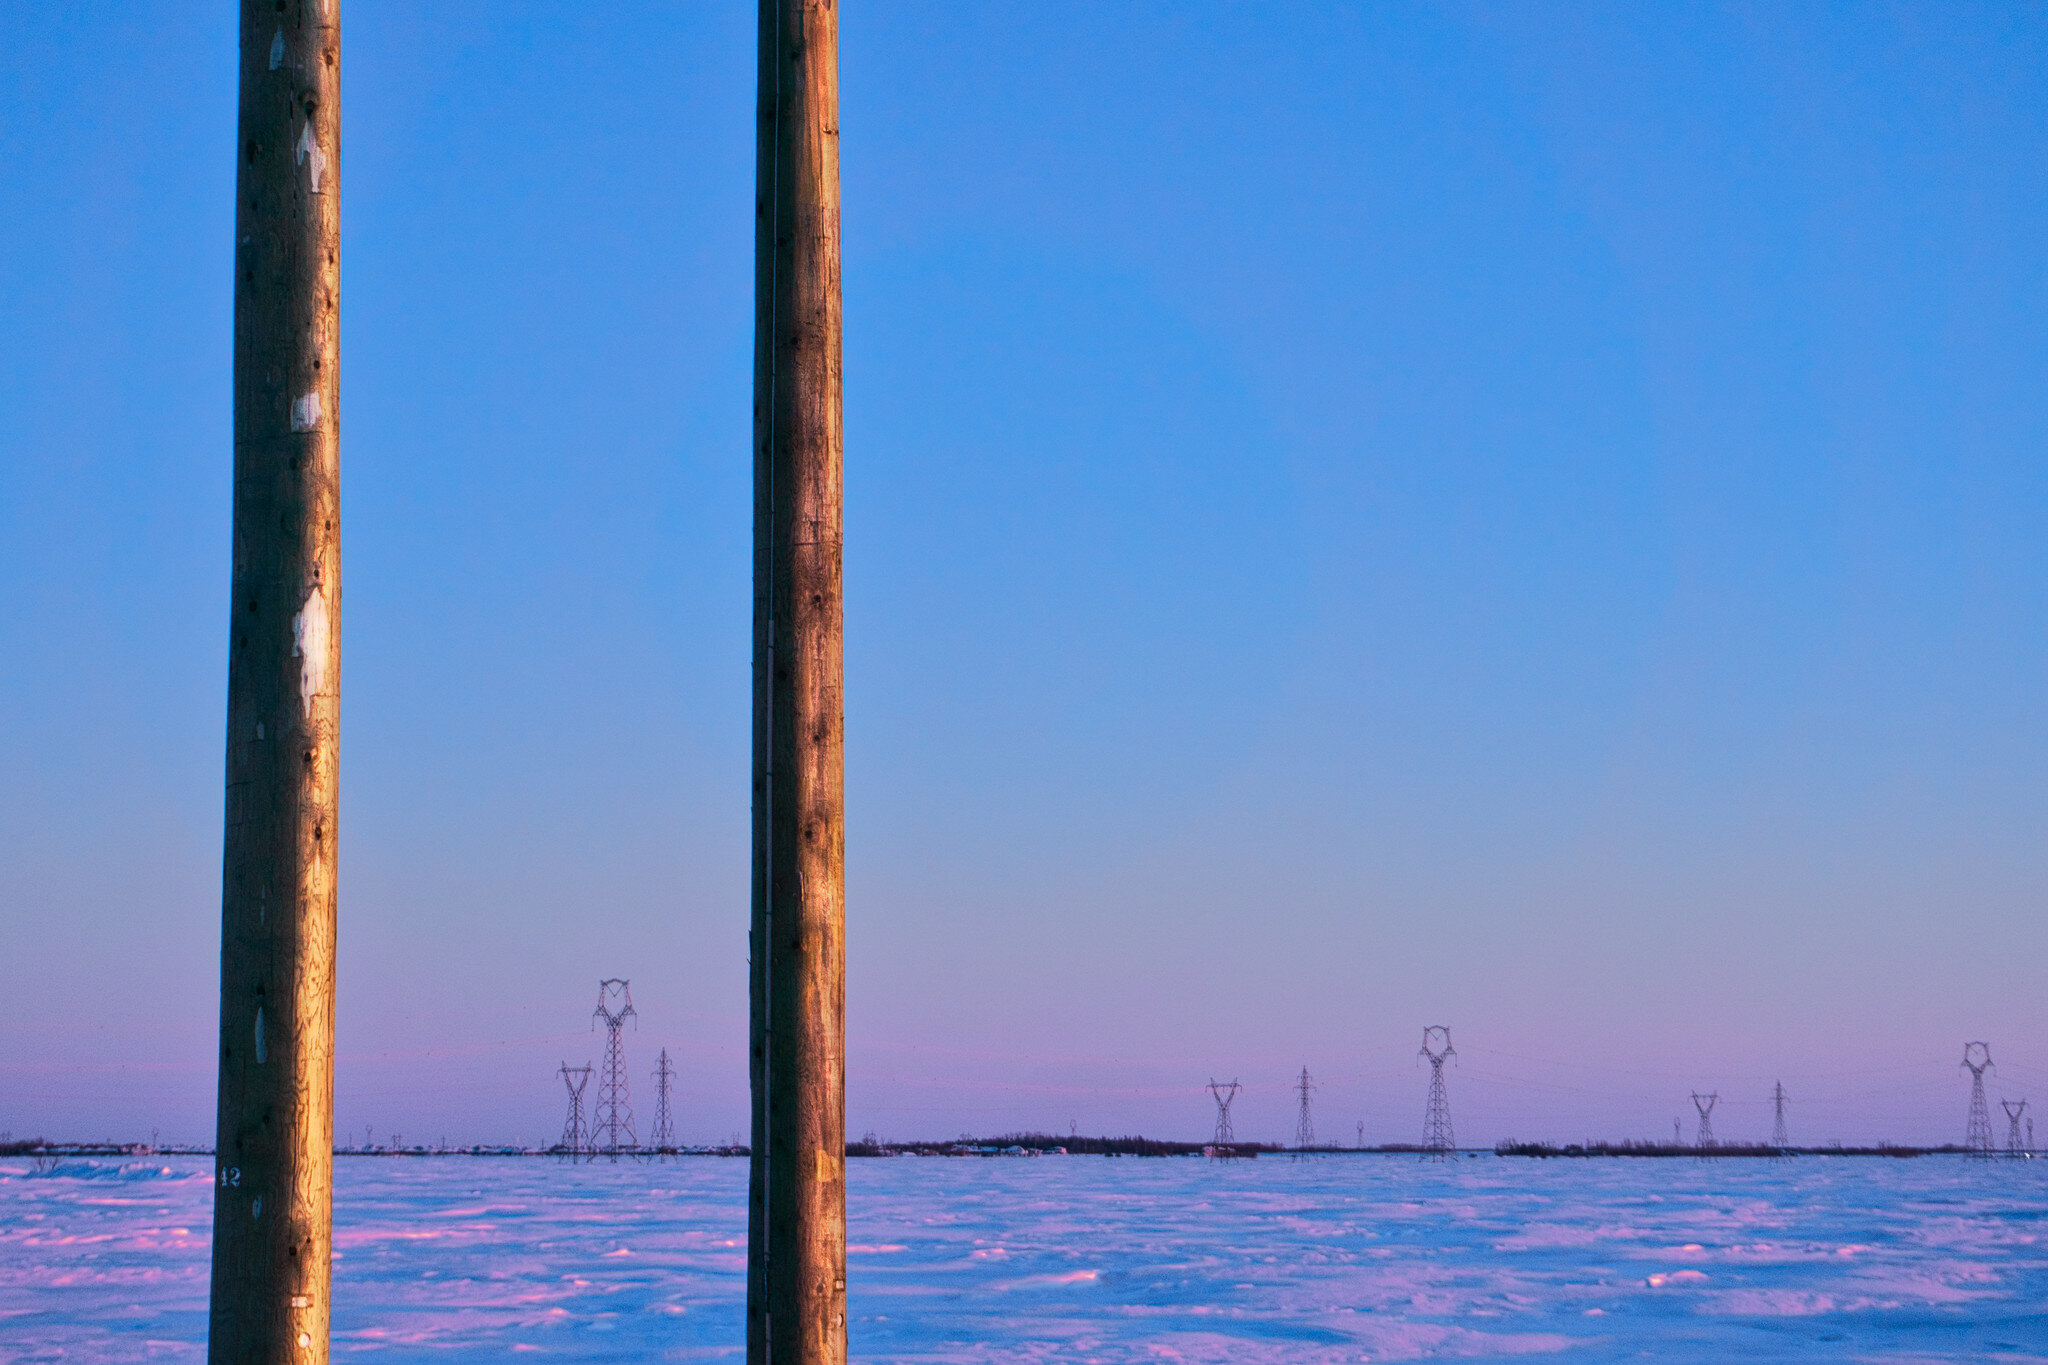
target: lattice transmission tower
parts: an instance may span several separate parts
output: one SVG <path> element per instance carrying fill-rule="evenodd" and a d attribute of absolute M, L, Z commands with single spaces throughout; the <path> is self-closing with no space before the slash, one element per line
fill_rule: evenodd
<path fill-rule="evenodd" d="M 593 1069 L 590 1065 L 571 1067 L 564 1062 L 560 1070 L 568 1095 L 568 1106 L 564 1129 L 559 1145 L 566 1156 L 573 1161 L 588 1149 L 588 1131 L 585 1120 L 583 1095 Z"/>
<path fill-rule="evenodd" d="M 2028 1103 L 2024 1097 L 2017 1102 L 2001 1098 L 2001 1105 L 2008 1119 L 2007 1156 L 2015 1158 L 2024 1156 L 2030 1144 L 2023 1141 L 2023 1119 Z"/>
<path fill-rule="evenodd" d="M 1701 1150 L 1710 1149 L 1716 1145 L 1711 1116 L 1713 1110 L 1718 1101 L 1718 1091 L 1704 1095 L 1692 1091 L 1691 1100 L 1698 1114 L 1696 1145 Z"/>
<path fill-rule="evenodd" d="M 1305 1149 L 1314 1146 L 1315 1138 L 1311 1108 L 1311 1092 L 1316 1088 L 1311 1080 L 1309 1071 L 1304 1064 L 1295 1085 L 1299 1097 L 1298 1114 L 1295 1138 L 1297 1148 Z"/>
<path fill-rule="evenodd" d="M 657 1103 L 651 1145 L 657 1152 L 666 1155 L 673 1155 L 676 1144 L 674 1133 L 671 1097 L 674 1069 L 665 1047 L 661 1052 L 654 1073 L 657 1090 Z"/>
<path fill-rule="evenodd" d="M 1961 1065 L 1972 1077 L 1971 1099 L 1966 1129 L 1965 1148 L 1971 1155 L 1988 1158 L 1993 1152 L 1992 1132 L 1983 1080 L 1985 1071 L 1995 1069 L 1987 1042 L 1973 1041 L 1966 1044 Z"/>
<path fill-rule="evenodd" d="M 1231 1105 L 1241 1087 L 1236 1080 L 1228 1083 L 1219 1083 L 1212 1078 L 1207 1088 L 1216 1102 L 1217 1110 L 1214 1145 L 1221 1147 L 1233 1144 L 1235 1140 L 1231 1119 Z"/>
<path fill-rule="evenodd" d="M 593 1015 L 593 1029 L 600 1020 L 607 1028 L 607 1042 L 591 1136 L 593 1148 L 615 1159 L 621 1151 L 630 1152 L 638 1147 L 630 1101 L 629 1080 L 624 1061 L 622 1032 L 626 1021 L 637 1017 L 630 998 L 629 982 L 624 979 L 606 979 L 601 982 L 598 1003 Z"/>
<path fill-rule="evenodd" d="M 1447 1026 L 1429 1026 L 1424 1029 L 1418 1061 L 1425 1058 L 1430 1062 L 1431 1076 L 1422 1145 L 1425 1159 L 1446 1160 L 1456 1147 L 1443 1072 L 1445 1061 L 1457 1057 Z"/>
<path fill-rule="evenodd" d="M 1785 1112 L 1786 1098 L 1782 1081 L 1775 1084 L 1774 1097 L 1774 1120 L 1771 1141 L 1772 1147 L 1782 1149 L 1790 1146 Z"/>

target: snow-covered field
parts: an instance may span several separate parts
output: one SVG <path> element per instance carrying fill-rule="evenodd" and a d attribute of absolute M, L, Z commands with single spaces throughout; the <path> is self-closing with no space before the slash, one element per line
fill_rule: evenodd
<path fill-rule="evenodd" d="M 1315 1362 L 1562 1355 L 1571 1360 L 2048 1361 L 2048 1162 L 1853 1159 L 1540 1161 L 1478 1157 L 1439 1166 L 1404 1158 L 1366 1156 L 1226 1162 L 1083 1157 L 850 1161 L 852 1353 L 864 1361 L 1094 1361 Z M 519 1351 L 582 1361 L 695 1360 L 738 1356 L 743 1292 L 744 1162 L 724 1159 L 569 1167 L 538 1158 L 339 1159 L 338 1164 L 335 1353 L 393 1360 L 497 1360 Z M 66 1162 L 49 1175 L 0 1161 L 0 1360 L 195 1360 L 202 1357 L 210 1187 L 202 1162 Z"/>

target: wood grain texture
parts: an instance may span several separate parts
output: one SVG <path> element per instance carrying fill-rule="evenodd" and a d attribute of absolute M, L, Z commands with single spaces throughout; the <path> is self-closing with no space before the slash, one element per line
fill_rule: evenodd
<path fill-rule="evenodd" d="M 233 525 L 218 1103 L 209 1354 L 213 1362 L 319 1362 L 327 1360 L 331 1234 L 340 579 L 338 494 L 339 0 L 247 0 L 242 4 L 235 269 Z"/>
<path fill-rule="evenodd" d="M 761 0 L 756 253 L 754 839 L 752 994 L 753 1135 L 749 1233 L 748 1358 L 754 1365 L 835 1365 L 846 1360 L 844 1138 L 844 921 L 841 325 L 836 8 L 826 0 Z"/>

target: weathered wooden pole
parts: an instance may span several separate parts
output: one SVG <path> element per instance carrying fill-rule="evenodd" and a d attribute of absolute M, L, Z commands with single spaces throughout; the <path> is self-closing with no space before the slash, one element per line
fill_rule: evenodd
<path fill-rule="evenodd" d="M 754 776 L 751 1065 L 754 1102 L 749 1226 L 748 1357 L 750 1365 L 838 1365 L 846 1360 L 844 1144 L 844 927 L 841 328 L 836 7 L 832 0 L 760 0 L 756 266 Z"/>
<path fill-rule="evenodd" d="M 340 580 L 338 486 L 339 0 L 242 0 L 235 270 L 233 526 L 219 1071 L 209 1356 L 218 1365 L 326 1362 L 329 1320 Z"/>

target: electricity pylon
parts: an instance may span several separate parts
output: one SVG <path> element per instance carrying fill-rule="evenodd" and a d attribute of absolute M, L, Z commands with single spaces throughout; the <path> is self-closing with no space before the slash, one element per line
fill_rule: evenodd
<path fill-rule="evenodd" d="M 661 1051 L 654 1075 L 657 1087 L 657 1107 L 652 1134 L 651 1145 L 659 1155 L 672 1155 L 675 1147 L 671 1102 L 671 1088 L 674 1070 L 665 1048 Z"/>
<path fill-rule="evenodd" d="M 1457 1057 L 1447 1026 L 1427 1026 L 1424 1031 L 1418 1059 L 1427 1058 L 1431 1067 L 1431 1078 L 1425 1117 L 1423 1148 L 1426 1159 L 1445 1160 L 1456 1148 L 1443 1074 L 1444 1061 Z"/>
<path fill-rule="evenodd" d="M 1774 1096 L 1774 1120 L 1771 1143 L 1774 1148 L 1782 1149 L 1790 1146 L 1785 1113 L 1786 1098 L 1782 1082 L 1778 1082 L 1775 1087 Z"/>
<path fill-rule="evenodd" d="M 1961 1065 L 1972 1076 L 1972 1089 L 1966 1131 L 1965 1148 L 1971 1155 L 1988 1158 L 1993 1152 L 1992 1133 L 1983 1081 L 1984 1071 L 1995 1069 L 1987 1042 L 1973 1041 L 1966 1044 Z"/>
<path fill-rule="evenodd" d="M 590 1065 L 571 1067 L 565 1062 L 559 1070 L 568 1093 L 568 1106 L 564 1129 L 559 1145 L 572 1162 L 586 1150 L 588 1134 L 584 1116 L 583 1094 L 593 1069 Z"/>
<path fill-rule="evenodd" d="M 632 1151 L 637 1145 L 629 1094 L 629 1080 L 624 1063 L 622 1033 L 626 1019 L 637 1017 L 630 998 L 629 982 L 624 979 L 606 979 L 600 983 L 599 1001 L 593 1014 L 593 1029 L 601 1019 L 607 1028 L 607 1043 L 591 1136 L 593 1150 L 601 1150 L 615 1160 L 621 1151 Z"/>
<path fill-rule="evenodd" d="M 2016 1101 L 2001 1099 L 2001 1105 L 2008 1118 L 2007 1156 L 2017 1158 L 2024 1154 L 2027 1145 L 2023 1143 L 2022 1124 L 2028 1101 L 2023 1098 Z"/>
<path fill-rule="evenodd" d="M 1235 1142 L 1230 1112 L 1232 1103 L 1240 1088 L 1237 1080 L 1227 1083 L 1219 1083 L 1212 1078 L 1207 1088 L 1216 1102 L 1217 1110 L 1214 1145 L 1221 1147 Z"/>
<path fill-rule="evenodd" d="M 1311 1110 L 1311 1092 L 1316 1088 L 1312 1082 L 1308 1070 L 1304 1064 L 1295 1086 L 1299 1095 L 1299 1105 L 1295 1141 L 1297 1148 L 1306 1149 L 1314 1145 L 1315 1139 Z"/>
<path fill-rule="evenodd" d="M 1718 1092 L 1703 1095 L 1692 1091 L 1691 1100 L 1698 1114 L 1698 1121 L 1696 1145 L 1701 1150 L 1710 1149 L 1716 1145 L 1711 1118 L 1711 1114 L 1718 1101 Z"/>

